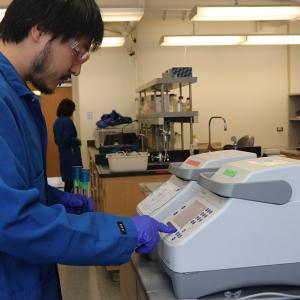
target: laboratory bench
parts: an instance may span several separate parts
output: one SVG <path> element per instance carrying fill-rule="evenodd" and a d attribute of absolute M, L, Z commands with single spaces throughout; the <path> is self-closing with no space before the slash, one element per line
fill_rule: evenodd
<path fill-rule="evenodd" d="M 158 182 L 164 182 L 168 180 L 171 175 L 170 174 L 167 169 L 150 170 L 134 172 L 128 172 L 112 173 L 107 166 L 102 166 L 96 163 L 95 158 L 99 151 L 94 147 L 88 146 L 91 179 L 90 177 L 90 185 L 91 195 L 95 203 L 95 210 L 99 212 L 103 212 L 117 215 L 128 216 L 136 215 L 136 205 L 146 197 L 141 184 L 149 182 L 153 183 Z M 109 266 L 105 268 L 109 271 L 118 271 L 120 266 Z"/>
<path fill-rule="evenodd" d="M 282 149 L 281 151 L 280 149 L 280 154 L 281 154 L 289 158 L 296 159 L 300 159 L 300 150 L 294 149 Z"/>

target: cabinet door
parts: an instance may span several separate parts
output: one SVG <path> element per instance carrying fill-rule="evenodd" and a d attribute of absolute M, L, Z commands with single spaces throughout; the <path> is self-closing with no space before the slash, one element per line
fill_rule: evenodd
<path fill-rule="evenodd" d="M 136 176 L 124 177 L 107 178 L 103 179 L 104 199 L 104 211 L 110 213 L 120 215 L 124 215 L 131 216 L 136 214 L 136 208 L 137 204 L 145 198 L 140 186 L 140 183 L 151 182 L 164 182 L 171 176 L 168 174 L 164 174 L 162 175 Z"/>
<path fill-rule="evenodd" d="M 136 295 L 137 287 L 137 277 L 134 269 L 131 262 L 130 262 L 120 266 L 120 282 L 121 300 L 133 300 L 137 299 L 137 293 Z"/>
<path fill-rule="evenodd" d="M 91 197 L 93 198 L 95 206 L 95 211 L 103 211 L 103 205 L 101 201 L 102 198 L 103 200 L 103 197 L 101 197 L 101 179 L 98 173 L 95 162 L 94 161 L 90 155 L 90 185 Z"/>
<path fill-rule="evenodd" d="M 139 279 L 138 277 L 137 282 L 137 292 L 136 290 L 137 298 L 135 299 L 140 300 L 149 300 L 149 299 L 146 293 L 145 292 L 145 291 L 140 280 Z"/>
<path fill-rule="evenodd" d="M 97 178 L 96 190 L 95 193 L 96 193 L 96 197 L 98 206 L 98 210 L 97 211 L 101 212 L 105 212 L 104 206 L 105 190 L 103 188 L 103 180 L 99 175 Z"/>
<path fill-rule="evenodd" d="M 42 111 L 44 115 L 48 130 L 48 135 L 47 158 L 47 175 L 50 177 L 62 176 L 60 174 L 59 159 L 58 148 L 54 141 L 53 126 L 56 119 L 57 118 L 56 113 L 57 108 L 61 100 L 65 98 L 69 98 L 72 99 L 72 87 L 58 87 L 53 94 L 49 95 L 42 94 L 40 98 L 41 106 Z"/>

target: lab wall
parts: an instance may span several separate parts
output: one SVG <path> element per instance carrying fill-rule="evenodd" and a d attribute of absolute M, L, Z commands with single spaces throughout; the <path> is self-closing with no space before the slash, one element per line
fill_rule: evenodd
<path fill-rule="evenodd" d="M 287 128 L 288 124 L 287 101 L 288 89 L 287 46 L 232 46 L 174 47 L 162 47 L 157 44 L 161 35 L 192 34 L 193 30 L 190 22 L 177 20 L 159 20 L 153 21 L 144 19 L 138 26 L 138 72 L 139 84 L 143 84 L 155 77 L 160 76 L 162 72 L 173 66 L 193 66 L 193 76 L 198 77 L 198 83 L 193 85 L 193 109 L 199 111 L 199 123 L 195 125 L 194 132 L 200 142 L 208 142 L 208 121 L 211 116 L 220 115 L 226 118 L 228 125 L 228 131 L 223 131 L 223 124 L 221 120 L 214 120 L 212 124 L 212 141 L 220 141 L 223 145 L 230 143 L 230 136 L 240 137 L 246 134 L 254 135 L 257 144 L 266 147 L 282 147 L 287 145 Z M 206 22 L 196 24 L 195 32 L 201 34 L 212 34 L 251 33 L 258 29 L 253 22 L 228 22 L 212 23 Z M 267 27 L 261 30 L 275 30 L 279 32 L 285 32 L 286 28 L 277 25 L 275 29 Z M 185 138 L 185 148 L 189 146 L 189 136 L 186 131 Z M 276 130 L 277 126 L 284 127 L 284 132 L 279 134 Z"/>
<path fill-rule="evenodd" d="M 78 112 L 75 116 L 75 120 L 79 135 L 82 141 L 82 145 L 86 145 L 86 141 L 94 138 L 93 134 L 96 127 L 96 123 L 100 118 L 102 114 L 111 113 L 112 110 L 115 110 L 123 115 L 135 117 L 135 80 L 134 63 L 128 55 L 125 48 L 104 48 L 92 53 L 89 61 L 83 65 L 80 76 L 73 79 L 73 95 L 77 102 Z M 87 166 L 87 154 L 86 147 L 82 147 L 82 154 L 85 166 Z"/>
<path fill-rule="evenodd" d="M 295 67 L 299 63 L 300 51 L 299 46 L 225 46 L 183 47 L 161 47 L 158 42 L 162 35 L 189 34 L 195 33 L 208 34 L 221 34 L 266 32 L 271 33 L 286 33 L 288 29 L 285 24 L 259 24 L 251 22 L 245 22 L 197 23 L 193 29 L 191 22 L 175 19 L 144 18 L 139 23 L 135 33 L 137 40 L 134 56 L 129 56 L 127 46 L 120 48 L 105 48 L 92 54 L 91 58 L 82 68 L 81 76 L 73 81 L 73 90 L 75 99 L 78 103 L 78 115 L 75 120 L 84 146 L 87 139 L 93 139 L 93 134 L 96 122 L 103 113 L 108 113 L 115 109 L 124 115 L 135 117 L 135 107 L 136 87 L 160 76 L 167 69 L 174 66 L 191 66 L 193 70 L 193 75 L 198 77 L 198 82 L 193 85 L 193 109 L 199 111 L 199 121 L 195 126 L 194 133 L 200 142 L 208 142 L 208 121 L 211 116 L 220 115 L 226 118 L 228 125 L 228 130 L 224 132 L 222 121 L 214 120 L 212 126 L 212 141 L 220 141 L 223 145 L 230 143 L 230 136 L 240 137 L 246 134 L 253 135 L 255 139 L 255 144 L 265 147 L 288 147 L 288 95 L 290 91 L 300 91 L 300 68 Z M 185 142 L 185 147 L 189 148 L 189 135 L 186 127 Z M 288 30 L 296 32 L 300 24 L 296 22 Z M 284 132 L 277 132 L 276 127 L 284 127 Z M 83 148 L 83 155 L 86 163 L 86 152 Z"/>

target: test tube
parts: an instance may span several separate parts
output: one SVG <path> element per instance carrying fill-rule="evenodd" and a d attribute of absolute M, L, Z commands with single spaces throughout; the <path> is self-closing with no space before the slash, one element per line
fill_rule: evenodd
<path fill-rule="evenodd" d="M 90 170 L 88 169 L 81 169 L 80 178 L 80 182 L 81 194 L 82 194 L 88 197 L 90 196 L 89 193 L 89 188 L 90 174 Z"/>
<path fill-rule="evenodd" d="M 80 178 L 82 167 L 83 166 L 72 166 L 72 170 L 73 184 L 73 192 L 76 193 L 80 193 Z"/>

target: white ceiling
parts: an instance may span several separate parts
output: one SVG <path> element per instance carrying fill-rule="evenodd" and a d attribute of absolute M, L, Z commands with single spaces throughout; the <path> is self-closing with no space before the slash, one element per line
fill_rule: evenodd
<path fill-rule="evenodd" d="M 149 9 L 158 9 L 162 8 L 171 9 L 190 8 L 190 10 L 193 6 L 200 5 L 231 5 L 237 3 L 243 5 L 260 5 L 275 4 L 300 3 L 300 0 L 96 0 L 99 6 L 117 6 L 121 7 L 140 6 L 144 6 L 146 10 Z"/>
<path fill-rule="evenodd" d="M 191 8 L 196 5 L 209 5 L 234 4 L 236 3 L 236 0 L 95 0 L 100 7 L 102 6 L 111 7 L 126 7 L 139 6 L 143 6 L 147 9 L 164 8 L 172 8 L 170 9 L 179 8 Z M 264 4 L 285 3 L 300 3 L 300 0 L 237 0 L 241 4 L 256 4 L 260 5 Z M 12 1 L 10 0 L 0 0 L 0 6 L 5 7 Z"/>
<path fill-rule="evenodd" d="M 237 4 L 246 5 L 250 5 L 293 4 L 300 4 L 300 0 L 96 0 L 97 4 L 101 7 L 144 7 L 145 15 L 146 17 L 171 18 L 180 18 L 185 19 L 192 8 L 197 5 L 232 5 Z M 0 0 L 0 7 L 5 7 L 13 0 Z"/>

